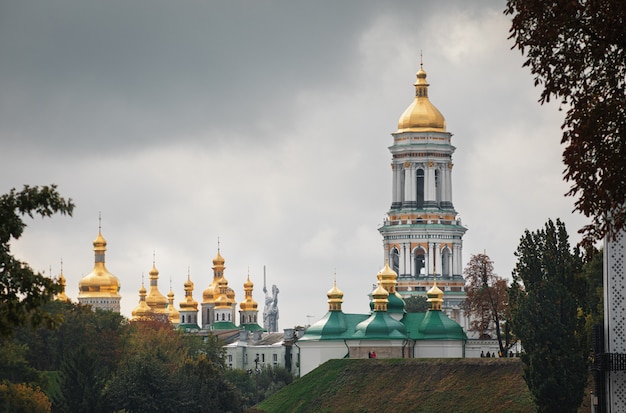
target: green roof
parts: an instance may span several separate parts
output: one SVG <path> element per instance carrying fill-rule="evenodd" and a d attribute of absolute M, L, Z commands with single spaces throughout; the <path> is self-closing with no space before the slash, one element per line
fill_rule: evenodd
<path fill-rule="evenodd" d="M 242 324 L 240 327 L 247 331 L 251 332 L 254 331 L 261 331 L 266 332 L 267 330 L 255 323 L 250 323 L 252 324 Z"/>
<path fill-rule="evenodd" d="M 354 334 L 356 325 L 369 317 L 365 314 L 346 314 L 340 311 L 329 311 L 323 318 L 308 328 L 305 333 L 299 340 L 303 341 L 332 340 L 341 340 L 350 338 Z"/>
<path fill-rule="evenodd" d="M 219 321 L 221 322 L 216 322 L 212 324 L 211 329 L 214 330 L 234 330 L 241 329 L 233 323 L 232 322 L 224 321 Z"/>
<path fill-rule="evenodd" d="M 400 322 L 391 317 L 387 312 L 381 311 L 376 311 L 368 318 L 357 325 L 354 333 L 351 338 L 358 339 L 380 340 L 381 339 L 407 339 L 405 326 Z"/>
<path fill-rule="evenodd" d="M 467 336 L 460 325 L 450 318 L 443 311 L 430 310 L 425 313 L 407 313 L 402 320 L 408 332 L 410 338 L 416 340 L 466 340 Z"/>

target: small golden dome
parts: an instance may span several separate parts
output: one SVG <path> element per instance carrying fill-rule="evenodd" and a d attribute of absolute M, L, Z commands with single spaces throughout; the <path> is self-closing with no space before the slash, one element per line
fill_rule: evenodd
<path fill-rule="evenodd" d="M 445 118 L 441 113 L 430 101 L 428 97 L 428 84 L 426 80 L 426 73 L 421 67 L 416 75 L 417 79 L 415 85 L 415 98 L 399 119 L 397 133 L 406 132 L 446 132 L 446 127 Z"/>
<path fill-rule="evenodd" d="M 100 230 L 96 238 L 93 242 L 94 249 L 98 248 L 98 249 L 102 250 L 103 248 L 105 251 L 107 243 L 103 236 L 102 235 Z"/>
<path fill-rule="evenodd" d="M 216 256 L 213 260 L 213 265 L 216 266 L 223 266 L 225 262 L 224 258 L 221 255 L 219 250 L 219 248 Z"/>
<path fill-rule="evenodd" d="M 433 286 L 427 293 L 427 298 L 428 296 L 427 302 L 431 303 L 431 310 L 442 310 L 443 297 L 444 293 L 437 286 L 435 279 Z"/>
<path fill-rule="evenodd" d="M 240 304 L 241 311 L 253 311 L 258 309 L 258 304 L 252 297 L 253 288 L 254 284 L 250 281 L 250 277 L 248 274 L 247 280 L 244 282 L 245 298 Z"/>
<path fill-rule="evenodd" d="M 151 308 L 147 305 L 146 301 L 146 290 L 142 281 L 142 285 L 139 291 L 140 298 L 138 306 L 131 311 L 132 319 L 135 320 L 140 319 L 149 316 L 152 312 Z"/>
<path fill-rule="evenodd" d="M 157 313 L 166 313 L 167 301 L 166 297 L 162 295 L 158 288 L 158 277 L 159 273 L 153 261 L 153 266 L 149 273 L 150 275 L 150 289 L 146 299 L 146 302 L 153 311 Z"/>
<path fill-rule="evenodd" d="M 344 293 L 337 287 L 336 282 L 335 280 L 334 283 L 333 288 L 326 293 L 330 303 L 331 298 L 332 299 L 342 299 L 344 295 Z"/>
<path fill-rule="evenodd" d="M 174 301 L 174 293 L 170 286 L 170 290 L 168 294 L 168 305 L 166 310 L 169 317 L 170 322 L 174 324 L 179 324 L 180 322 L 180 315 L 179 311 L 175 308 Z"/>
<path fill-rule="evenodd" d="M 184 284 L 185 295 L 185 299 L 179 304 L 181 311 L 197 311 L 197 307 L 198 303 L 194 300 L 192 295 L 193 293 L 194 283 L 190 280 L 190 276 L 188 273 L 188 280 Z"/>
<path fill-rule="evenodd" d="M 374 311 L 387 311 L 387 308 L 389 293 L 382 285 L 379 281 L 377 289 L 372 293 L 373 303 L 373 307 Z"/>
<path fill-rule="evenodd" d="M 344 293 L 338 288 L 335 279 L 332 289 L 327 292 L 328 301 L 329 307 L 329 311 L 341 311 L 341 307 L 343 300 Z"/>

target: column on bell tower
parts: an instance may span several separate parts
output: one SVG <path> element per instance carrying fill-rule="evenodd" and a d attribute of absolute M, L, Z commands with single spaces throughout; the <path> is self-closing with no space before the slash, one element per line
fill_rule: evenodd
<path fill-rule="evenodd" d="M 392 173 L 392 201 L 391 210 L 396 210 L 401 208 L 403 200 L 403 185 L 404 179 L 402 166 L 397 164 L 391 163 Z"/>
<path fill-rule="evenodd" d="M 404 162 L 404 201 L 402 204 L 402 208 L 417 208 L 416 195 L 416 170 L 415 165 L 409 162 Z"/>

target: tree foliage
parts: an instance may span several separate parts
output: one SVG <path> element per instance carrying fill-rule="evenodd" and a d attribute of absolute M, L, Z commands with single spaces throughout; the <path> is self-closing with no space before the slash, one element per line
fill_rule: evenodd
<path fill-rule="evenodd" d="M 578 196 L 574 208 L 593 220 L 579 231 L 585 235 L 585 242 L 589 244 L 607 234 L 615 234 L 625 226 L 626 212 L 626 129 L 626 2 L 619 0 L 551 0 L 508 0 L 505 13 L 512 16 L 511 38 L 527 59 L 524 63 L 535 77 L 535 84 L 543 87 L 540 99 L 542 104 L 553 98 L 559 100 L 567 110 L 563 125 L 562 143 L 566 145 L 563 154 L 565 169 L 564 178 L 573 184 L 566 195 Z"/>
<path fill-rule="evenodd" d="M 26 226 L 24 219 L 25 215 L 32 218 L 36 215 L 43 217 L 48 217 L 55 213 L 71 215 L 74 207 L 71 199 L 65 200 L 58 194 L 55 184 L 51 186 L 35 187 L 26 186 L 19 192 L 13 189 L 7 194 L 0 196 L 0 336 L 10 335 L 15 327 L 29 323 L 33 325 L 44 323 L 50 324 L 58 321 L 45 312 L 41 311 L 41 307 L 52 299 L 54 295 L 60 292 L 62 287 L 53 280 L 33 271 L 28 264 L 17 259 L 11 255 L 10 242 L 20 238 Z"/>
<path fill-rule="evenodd" d="M 51 413 L 51 404 L 47 396 L 39 387 L 35 387 L 22 383 L 13 383 L 5 381 L 0 383 L 0 404 L 2 412 L 13 413 Z"/>
<path fill-rule="evenodd" d="M 582 400 L 587 376 L 587 344 L 584 314 L 582 310 L 583 303 L 578 292 L 585 289 L 578 286 L 583 259 L 578 249 L 571 250 L 565 225 L 558 219 L 555 223 L 549 219 L 544 228 L 533 232 L 525 231 L 515 254 L 518 260 L 513 273 L 513 282 L 510 289 L 511 321 L 513 331 L 520 340 L 524 350 L 521 356 L 525 365 L 524 378 L 540 412 L 576 412 Z"/>
<path fill-rule="evenodd" d="M 463 305 L 470 318 L 470 327 L 479 332 L 480 338 L 486 335 L 491 331 L 495 331 L 495 335 L 498 341 L 501 355 L 506 357 L 510 348 L 513 344 L 509 336 L 506 323 L 509 317 L 508 310 L 508 296 L 506 279 L 494 274 L 493 261 L 485 254 L 472 255 L 464 271 L 466 282 L 465 288 L 467 296 Z"/>

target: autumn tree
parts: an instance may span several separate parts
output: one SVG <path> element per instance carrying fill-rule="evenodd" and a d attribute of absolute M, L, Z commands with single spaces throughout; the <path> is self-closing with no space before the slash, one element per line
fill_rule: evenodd
<path fill-rule="evenodd" d="M 506 358 L 508 351 L 512 345 L 506 325 L 508 306 L 508 296 L 506 280 L 494 273 L 493 261 L 485 254 L 472 255 L 464 271 L 466 282 L 465 288 L 467 297 L 463 305 L 470 318 L 470 328 L 479 332 L 481 338 L 491 330 L 495 330 L 495 334 L 499 344 L 500 354 Z"/>
<path fill-rule="evenodd" d="M 615 234 L 625 227 L 626 208 L 626 125 L 626 3 L 622 0 L 582 1 L 560 0 L 508 0 L 505 13 L 512 16 L 511 38 L 515 41 L 515 45 L 527 58 L 523 65 L 529 67 L 535 78 L 535 85 L 543 88 L 540 98 L 541 105 L 555 98 L 566 111 L 561 142 L 565 146 L 563 157 L 565 166 L 564 179 L 572 183 L 567 195 L 577 197 L 575 208 L 593 221 L 581 229 L 587 245 L 607 234 Z"/>
<path fill-rule="evenodd" d="M 576 412 L 582 400 L 587 377 L 587 359 L 588 351 L 585 327 L 585 316 L 581 310 L 583 305 L 577 292 L 583 290 L 578 285 L 583 258 L 578 249 L 571 250 L 565 225 L 558 219 L 555 223 L 551 220 L 546 223 L 544 228 L 533 232 L 525 231 L 515 254 L 518 260 L 513 273 L 513 282 L 510 289 L 511 319 L 512 330 L 520 340 L 524 350 L 521 356 L 524 366 L 524 378 L 532 395 L 539 412 Z"/>
<path fill-rule="evenodd" d="M 53 299 L 54 295 L 61 292 L 62 287 L 54 280 L 34 271 L 28 264 L 17 259 L 11 255 L 10 242 L 20 238 L 26 226 L 24 220 L 26 216 L 33 218 L 35 214 L 44 217 L 48 217 L 55 213 L 71 215 L 74 207 L 71 199 L 66 200 L 58 194 L 55 184 L 51 186 L 35 187 L 26 186 L 19 192 L 13 189 L 7 194 L 0 196 L 0 336 L 10 335 L 15 327 L 28 323 L 36 325 L 58 321 L 45 312 L 41 310 L 42 306 Z"/>

